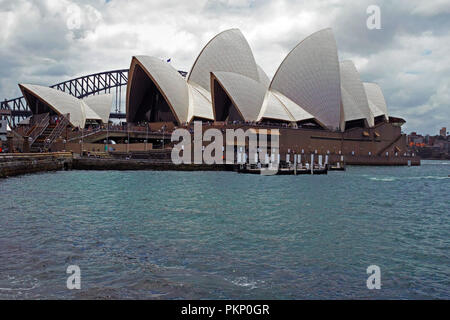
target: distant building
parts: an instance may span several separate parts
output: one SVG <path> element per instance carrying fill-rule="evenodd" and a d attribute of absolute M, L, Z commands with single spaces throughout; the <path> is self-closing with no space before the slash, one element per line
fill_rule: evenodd
<path fill-rule="evenodd" d="M 440 135 L 431 136 L 427 135 L 424 137 L 416 132 L 412 132 L 408 137 L 408 148 L 410 152 L 414 152 L 418 154 L 421 158 L 426 159 L 450 159 L 450 136 L 447 135 L 446 128 L 442 128 L 440 131 Z"/>
<path fill-rule="evenodd" d="M 412 132 L 408 137 L 408 142 L 410 146 L 418 144 L 422 144 L 426 142 L 425 140 L 426 140 L 422 135 L 415 133 L 417 132 Z"/>

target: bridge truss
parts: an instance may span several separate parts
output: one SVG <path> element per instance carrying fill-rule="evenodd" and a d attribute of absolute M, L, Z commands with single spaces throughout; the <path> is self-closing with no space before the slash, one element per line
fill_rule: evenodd
<path fill-rule="evenodd" d="M 114 109 L 109 118 L 116 119 L 126 119 L 125 106 L 126 88 L 128 80 L 128 69 L 119 70 L 107 71 L 84 76 L 69 80 L 50 86 L 51 87 L 63 91 L 81 99 L 92 95 L 110 93 L 114 93 Z M 15 127 L 18 122 L 32 115 L 30 108 L 27 104 L 26 100 L 23 96 L 17 98 L 6 100 L 0 103 L 0 110 L 4 110 L 9 111 L 9 115 L 5 115 L 11 127 Z M 188 72 L 178 71 L 184 78 Z"/>

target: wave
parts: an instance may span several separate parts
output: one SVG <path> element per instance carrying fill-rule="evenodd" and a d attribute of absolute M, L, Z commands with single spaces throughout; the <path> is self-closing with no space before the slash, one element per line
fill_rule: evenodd
<path fill-rule="evenodd" d="M 5 287 L 0 287 L 0 291 L 29 291 L 35 289 L 38 285 L 38 280 L 35 278 L 33 278 L 32 281 L 33 282 L 31 287 L 26 287 L 24 288 L 20 287 L 16 288 L 12 287 L 13 288 Z M 18 283 L 23 282 L 25 281 L 21 281 L 12 276 L 8 276 L 8 280 L 12 283 Z"/>
<path fill-rule="evenodd" d="M 369 177 L 369 180 L 376 181 L 388 182 L 392 182 L 398 180 L 441 180 L 450 179 L 450 177 L 448 176 L 416 176 L 414 177 Z"/>
<path fill-rule="evenodd" d="M 421 162 L 421 165 L 450 165 L 450 162 L 440 162 L 434 161 L 432 162 L 429 160 L 427 161 L 425 160 Z M 431 162 L 427 162 L 429 161 Z"/>
<path fill-rule="evenodd" d="M 450 177 L 448 176 L 419 176 L 415 177 L 408 177 L 404 179 L 418 180 L 429 179 L 442 180 L 449 179 Z"/>
<path fill-rule="evenodd" d="M 388 178 L 380 178 L 376 177 L 372 177 L 368 179 L 371 179 L 369 180 L 376 181 L 391 182 L 397 180 L 397 179 L 392 177 Z"/>
<path fill-rule="evenodd" d="M 239 277 L 231 281 L 230 279 L 230 281 L 234 284 L 241 287 L 245 287 L 250 289 L 254 289 L 258 288 L 258 285 L 264 283 L 264 281 L 252 280 L 250 280 L 246 277 Z"/>

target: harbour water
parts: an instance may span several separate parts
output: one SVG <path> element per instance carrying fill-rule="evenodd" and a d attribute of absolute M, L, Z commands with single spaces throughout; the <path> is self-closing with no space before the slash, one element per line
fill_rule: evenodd
<path fill-rule="evenodd" d="M 424 161 L 420 167 L 348 167 L 346 172 L 332 172 L 324 176 L 265 176 L 239 174 L 227 172 L 85 171 L 73 171 L 28 175 L 0 180 L 0 299 L 92 299 L 340 299 L 344 298 L 393 299 L 450 299 L 450 161 Z M 81 270 L 81 290 L 68 290 L 66 268 L 70 265 L 78 265 Z M 366 285 L 367 275 L 366 270 L 372 264 L 381 268 L 381 290 L 369 290 Z"/>

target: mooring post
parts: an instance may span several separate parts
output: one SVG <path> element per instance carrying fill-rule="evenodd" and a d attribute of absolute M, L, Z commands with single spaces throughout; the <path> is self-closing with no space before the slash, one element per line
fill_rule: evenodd
<path fill-rule="evenodd" d="M 297 156 L 298 155 L 294 154 L 294 175 L 297 175 Z"/>

